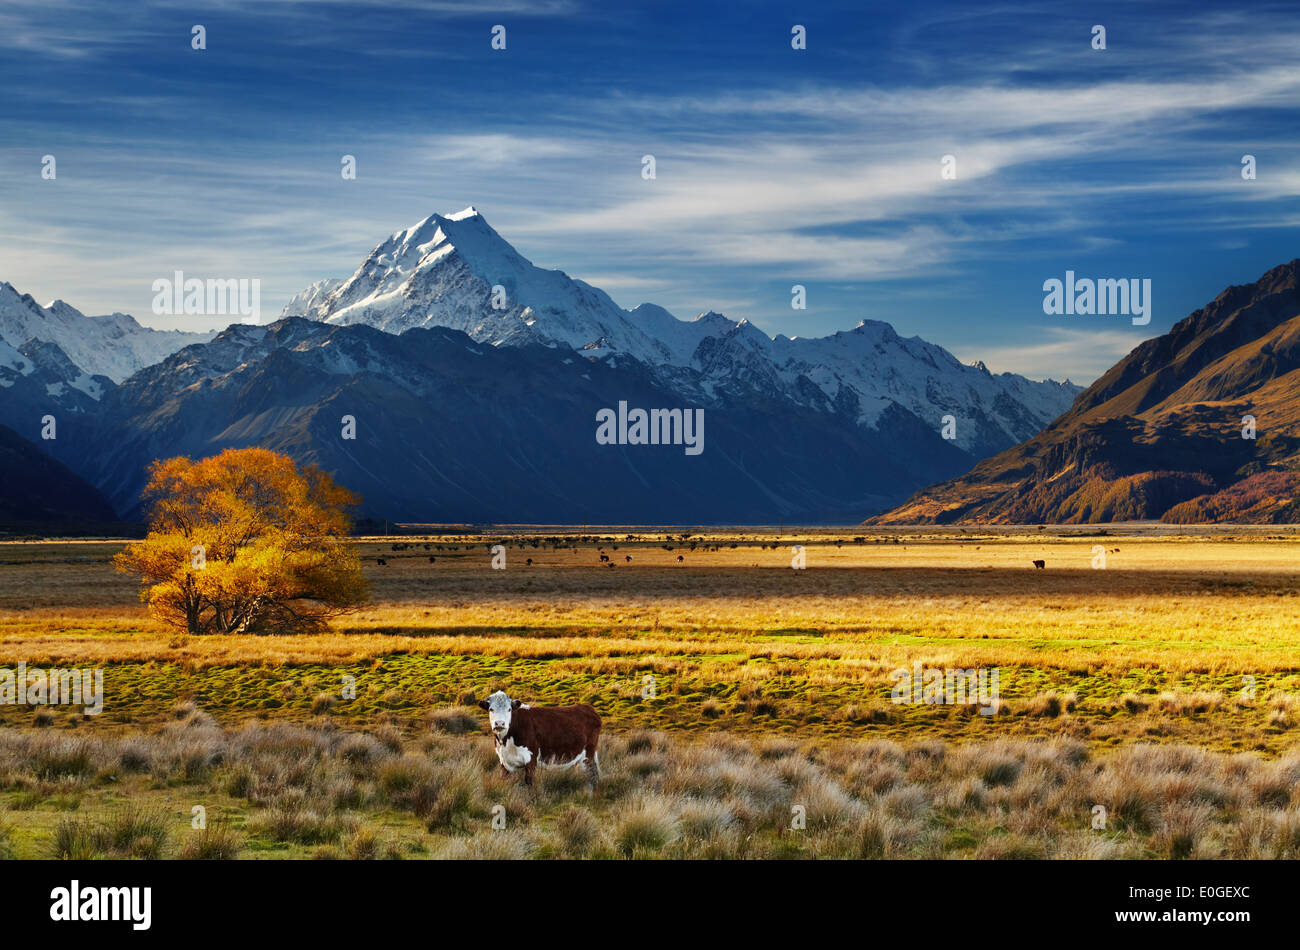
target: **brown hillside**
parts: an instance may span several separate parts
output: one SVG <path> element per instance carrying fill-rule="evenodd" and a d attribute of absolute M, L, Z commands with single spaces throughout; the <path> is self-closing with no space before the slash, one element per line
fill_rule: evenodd
<path fill-rule="evenodd" d="M 1260 472 L 1282 472 L 1300 468 L 1300 259 L 1269 271 L 1253 284 L 1231 287 L 1158 338 L 1142 343 L 1080 395 L 1070 410 L 1034 438 L 985 461 L 960 478 L 924 489 L 895 510 L 869 520 L 870 524 L 979 523 L 1080 523 L 1159 519 L 1174 508 L 1178 519 L 1227 521 L 1268 510 L 1270 520 L 1296 508 L 1284 497 L 1269 505 L 1257 497 L 1264 483 L 1253 483 L 1234 496 L 1232 486 Z M 1243 415 L 1255 416 L 1256 439 L 1243 438 Z M 1230 492 L 1213 504 L 1183 504 L 1223 491 Z M 1294 480 L 1268 480 L 1271 490 L 1288 491 Z"/>

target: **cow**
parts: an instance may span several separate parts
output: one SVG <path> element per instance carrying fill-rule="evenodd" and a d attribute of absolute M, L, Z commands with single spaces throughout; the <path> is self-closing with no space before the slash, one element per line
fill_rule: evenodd
<path fill-rule="evenodd" d="M 568 768 L 582 763 L 593 790 L 600 777 L 598 752 L 601 718 L 593 707 L 585 704 L 567 706 L 534 708 L 508 696 L 504 691 L 497 691 L 477 704 L 488 713 L 490 729 L 494 737 L 495 748 L 504 776 L 523 769 L 525 785 L 532 786 L 537 764 L 547 768 Z"/>
<path fill-rule="evenodd" d="M 1045 560 L 1034 560 L 1033 563 L 1034 568 L 1039 569 L 1045 569 Z"/>
<path fill-rule="evenodd" d="M 625 558 L 625 562 L 627 563 L 631 563 L 633 559 L 631 555 L 626 555 Z"/>

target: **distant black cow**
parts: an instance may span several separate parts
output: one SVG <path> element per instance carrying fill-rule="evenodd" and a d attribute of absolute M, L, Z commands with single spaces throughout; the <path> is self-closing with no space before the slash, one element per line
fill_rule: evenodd
<path fill-rule="evenodd" d="M 495 739 L 495 748 L 504 775 L 523 769 L 525 785 L 532 785 L 538 763 L 547 768 L 568 768 L 582 763 L 593 788 L 600 777 L 598 751 L 601 720 L 594 707 L 585 704 L 544 708 L 533 708 L 509 697 L 504 691 L 498 691 L 477 704 L 489 714 L 489 725 Z"/>
<path fill-rule="evenodd" d="M 376 564 L 383 566 L 387 564 L 386 560 L 382 558 L 376 558 Z"/>
<path fill-rule="evenodd" d="M 431 563 L 436 563 L 436 556 L 432 555 L 431 554 L 428 558 L 428 562 Z"/>
<path fill-rule="evenodd" d="M 628 563 L 630 563 L 633 559 L 631 555 L 626 555 L 624 560 Z"/>
<path fill-rule="evenodd" d="M 1045 569 L 1045 560 L 1033 560 L 1033 566 L 1037 569 Z"/>
<path fill-rule="evenodd" d="M 684 557 L 682 555 L 678 555 L 676 560 L 680 563 L 684 561 Z"/>

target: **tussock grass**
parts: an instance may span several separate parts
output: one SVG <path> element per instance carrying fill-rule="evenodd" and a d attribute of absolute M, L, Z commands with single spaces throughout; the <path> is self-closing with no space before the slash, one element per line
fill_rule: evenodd
<path fill-rule="evenodd" d="M 242 849 L 243 839 L 231 826 L 227 821 L 217 819 L 208 822 L 206 828 L 191 831 L 188 837 L 184 838 L 178 854 L 179 858 L 187 860 L 230 860 L 238 857 Z"/>
<path fill-rule="evenodd" d="M 619 853 L 626 857 L 655 857 L 679 835 L 679 811 L 674 800 L 660 796 L 648 796 L 621 808 L 614 816 L 616 824 L 614 835 L 615 844 Z"/>
<path fill-rule="evenodd" d="M 695 741 L 647 730 L 605 736 L 601 752 L 606 776 L 593 794 L 580 772 L 540 772 L 534 788 L 499 773 L 487 736 L 434 733 L 409 736 L 395 750 L 369 733 L 345 731 L 328 722 L 302 726 L 276 722 L 223 728 L 196 709 L 147 732 L 61 736 L 42 730 L 0 730 L 0 772 L 9 806 L 0 825 L 0 856 L 228 858 L 268 855 L 366 860 L 420 856 L 455 858 L 749 858 L 782 857 L 885 858 L 1248 858 L 1300 856 L 1300 748 L 1274 758 L 1165 743 L 1130 744 L 1102 753 L 1071 737 L 973 742 L 850 740 L 814 743 L 779 738 L 754 741 L 723 733 Z M 207 801 L 215 817 L 203 832 L 189 828 L 190 801 Z M 77 796 L 76 812 L 63 815 L 40 791 Z M 207 765 L 192 768 L 195 747 Z"/>
<path fill-rule="evenodd" d="M 159 627 L 141 608 L 133 582 L 111 571 L 112 543 L 0 544 L 0 664 L 107 666 L 110 697 L 102 717 L 0 706 L 0 801 L 16 856 L 234 853 L 241 857 L 1009 857 L 1297 857 L 1300 702 L 1300 540 L 1294 535 L 1206 538 L 1126 534 L 1104 571 L 1090 570 L 1091 539 L 993 530 L 977 533 L 716 532 L 717 537 L 649 532 L 564 539 L 507 537 L 512 566 L 526 549 L 531 568 L 490 572 L 485 537 L 429 537 L 415 551 L 367 540 L 390 563 L 371 569 L 376 601 L 319 636 L 189 637 Z M 601 757 L 605 777 L 593 795 L 579 772 L 543 773 L 531 790 L 499 774 L 475 699 L 501 687 L 537 705 L 592 702 L 606 721 Z M 999 669 L 998 715 L 982 716 L 972 707 L 892 702 L 893 672 L 919 661 L 927 667 Z M 203 845 L 188 825 L 188 806 L 199 801 L 229 818 L 229 841 Z M 126 806 L 167 815 L 166 834 L 134 833 L 119 812 Z M 594 562 L 598 543 L 632 552 L 634 561 L 602 572 Z M 807 545 L 808 571 L 789 571 L 788 544 Z M 505 830 L 490 826 L 496 805 L 505 810 Z M 356 698 L 343 699 L 343 676 L 356 682 Z M 803 807 L 807 825 L 792 828 L 795 806 Z M 1092 828 L 1095 807 L 1105 809 L 1105 827 Z"/>

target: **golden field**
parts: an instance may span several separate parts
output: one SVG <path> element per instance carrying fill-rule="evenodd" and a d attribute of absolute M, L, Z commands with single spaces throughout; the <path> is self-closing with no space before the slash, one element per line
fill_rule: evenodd
<path fill-rule="evenodd" d="M 757 531 L 528 530 L 491 535 L 435 534 L 361 541 L 372 603 L 316 636 L 189 637 L 155 623 L 140 604 L 135 582 L 112 571 L 113 542 L 0 543 L 0 665 L 104 667 L 106 699 L 102 716 L 0 705 L 8 746 L 9 827 L 17 856 L 45 855 L 60 832 L 94 853 L 116 853 L 97 824 L 134 820 L 122 808 L 171 808 L 170 790 L 195 784 L 233 824 L 241 856 L 393 850 L 400 856 L 470 856 L 490 802 L 507 795 L 528 822 L 513 846 L 528 856 L 571 854 L 563 828 L 598 819 L 598 831 L 569 829 L 593 856 L 937 856 L 1262 855 L 1245 837 L 1269 826 L 1300 829 L 1293 793 L 1300 731 L 1300 537 L 1287 530 L 1181 532 L 1136 528 Z M 535 704 L 591 702 L 606 720 L 610 778 L 596 797 L 555 777 L 536 800 L 492 772 L 491 744 L 469 703 L 498 687 Z M 255 741 L 258 731 L 292 728 L 321 771 L 296 782 L 279 763 L 250 778 L 229 751 L 188 773 L 184 755 L 144 755 L 150 763 L 122 774 L 121 743 L 177 743 L 177 701 L 214 749 Z M 995 715 L 980 715 L 973 706 L 892 702 L 893 671 L 919 662 L 928 668 L 997 668 L 1000 694 Z M 383 735 L 383 767 L 415 769 L 432 788 L 414 806 L 404 798 L 407 779 L 349 767 L 358 797 L 327 803 L 338 744 Z M 1151 781 L 1150 798 L 1125 807 L 1144 816 L 1115 826 L 1098 845 L 1085 820 L 1103 778 L 1114 788 Z M 820 824 L 817 839 L 788 840 L 777 817 L 815 785 L 821 804 L 842 795 L 843 820 Z M 756 799 L 725 790 L 726 758 L 725 748 L 771 788 Z M 1182 795 L 1176 780 L 1200 769 L 1219 777 L 1220 793 Z M 885 759 L 897 782 L 857 778 L 856 755 Z M 718 828 L 698 840 L 682 831 L 710 807 Z M 180 855 L 189 819 L 176 826 L 159 856 Z M 38 755 L 73 755 L 71 769 L 30 767 Z M 1006 818 L 1012 798 L 1032 802 L 1033 820 Z M 293 823 L 309 813 L 330 827 L 300 834 Z M 1242 782 L 1265 784 L 1239 801 L 1222 790 Z M 506 570 L 490 568 L 495 543 L 506 544 Z M 804 545 L 807 569 L 791 569 L 792 546 Z M 639 788 L 655 814 L 631 815 Z M 691 782 L 718 785 L 714 798 L 689 792 Z M 89 744 L 80 753 L 32 745 Z M 377 820 L 388 844 L 368 846 Z M 648 845 L 637 844 L 636 822 L 648 824 Z M 508 839 L 482 838 L 484 855 Z M 355 683 L 355 698 L 342 698 L 345 676 Z M 1098 545 L 1105 549 L 1105 568 L 1092 567 Z"/>

